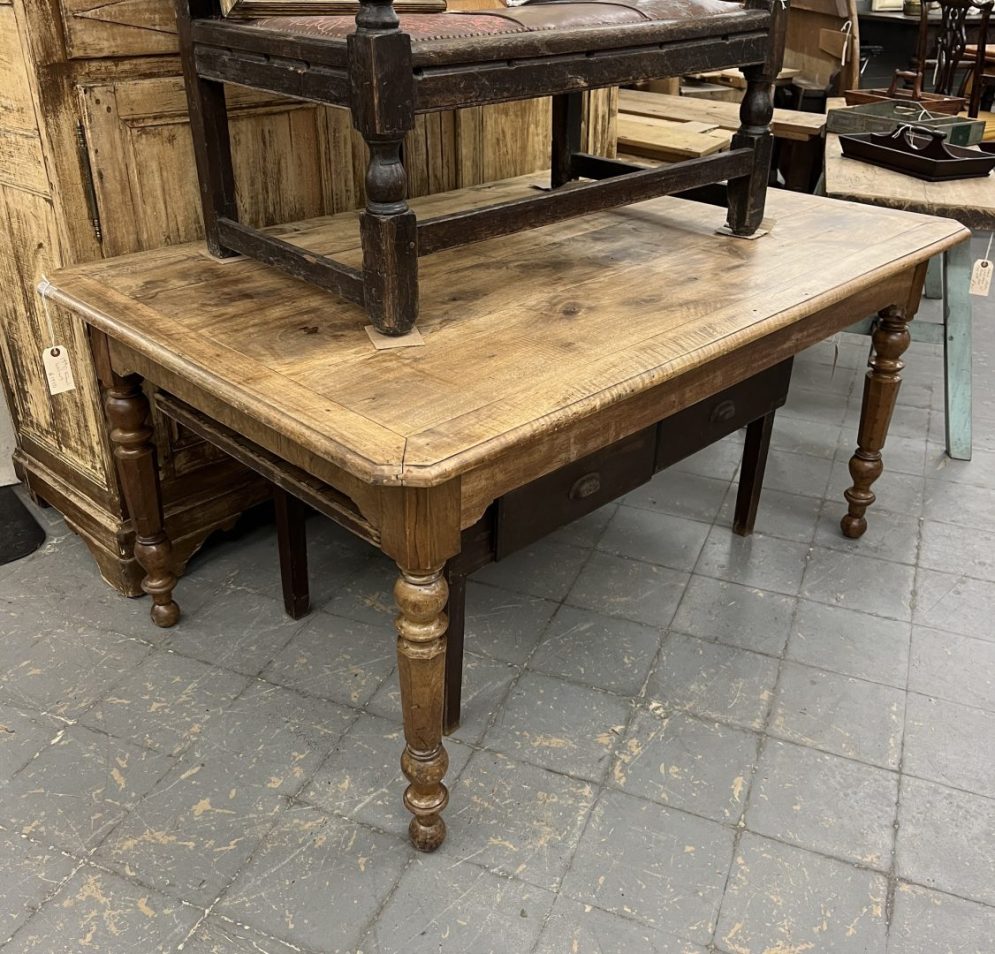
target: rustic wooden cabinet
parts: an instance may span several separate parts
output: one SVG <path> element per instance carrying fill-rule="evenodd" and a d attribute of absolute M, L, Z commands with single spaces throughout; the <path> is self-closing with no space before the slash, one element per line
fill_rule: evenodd
<path fill-rule="evenodd" d="M 176 46 L 172 0 L 0 0 L 0 309 L 2 376 L 17 430 L 16 468 L 32 494 L 58 508 L 90 548 L 106 580 L 126 593 L 138 593 L 139 572 L 131 556 L 131 532 L 104 433 L 96 385 L 82 325 L 54 308 L 48 317 L 34 289 L 45 273 L 65 264 L 112 256 L 196 238 L 201 230 L 197 184 Z M 242 217 L 255 224 L 286 222 L 360 206 L 366 149 L 345 112 L 232 88 L 232 124 Z M 424 116 L 406 144 L 405 157 L 414 194 L 457 188 L 538 169 L 549 163 L 549 103 L 538 101 Z M 178 557 L 184 561 L 213 529 L 227 525 L 268 491 L 258 480 L 176 426 L 160 422 L 160 458 L 168 523 Z M 588 151 L 613 154 L 615 96 L 608 90 L 591 95 L 587 110 Z M 43 375 L 42 350 L 53 343 L 68 347 L 77 389 L 51 397 Z"/>

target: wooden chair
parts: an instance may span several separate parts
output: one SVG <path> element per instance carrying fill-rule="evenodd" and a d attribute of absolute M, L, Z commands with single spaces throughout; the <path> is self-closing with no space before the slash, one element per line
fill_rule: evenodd
<path fill-rule="evenodd" d="M 217 257 L 247 254 L 363 305 L 377 331 L 402 336 L 414 327 L 418 310 L 418 257 L 469 243 L 655 197 L 728 180 L 729 229 L 736 235 L 751 236 L 762 221 L 771 149 L 771 83 L 780 71 L 786 10 L 779 0 L 549 0 L 501 10 L 397 15 L 390 0 L 361 0 L 357 17 L 335 15 L 267 17 L 249 21 L 226 20 L 220 15 L 219 0 L 177 0 L 179 30 L 209 251 Z M 359 219 L 364 259 L 360 270 L 238 222 L 224 88 L 226 82 L 351 109 L 355 126 L 369 146 L 365 210 Z M 552 189 L 488 207 L 418 221 L 408 206 L 402 143 L 419 113 L 539 97 L 553 96 Z M 742 67 L 748 82 L 739 130 L 729 152 L 652 169 L 585 154 L 581 151 L 582 91 L 726 67 Z"/>
<path fill-rule="evenodd" d="M 916 70 L 897 70 L 891 88 L 894 93 L 900 80 L 912 83 L 912 98 L 920 101 L 932 69 L 932 92 L 950 96 L 969 96 L 968 116 L 975 117 L 979 114 L 985 71 L 985 46 L 989 22 L 995 0 L 934 0 L 934 3 L 923 3 L 920 21 Z M 976 13 L 980 18 L 977 44 L 968 44 L 968 16 Z M 930 50 L 930 31 L 935 19 L 930 12 L 938 7 L 939 21 L 935 42 Z"/>

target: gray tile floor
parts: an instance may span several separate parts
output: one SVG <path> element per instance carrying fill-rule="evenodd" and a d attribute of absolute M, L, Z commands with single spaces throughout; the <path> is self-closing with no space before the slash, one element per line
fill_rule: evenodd
<path fill-rule="evenodd" d="M 741 541 L 728 528 L 740 443 L 732 438 L 691 459 L 637 492 L 524 553 L 478 574 L 470 586 L 465 722 L 451 741 L 450 840 L 434 857 L 417 856 L 407 845 L 397 758 L 402 744 L 390 622 L 391 568 L 326 523 L 311 524 L 315 613 L 296 624 L 281 613 L 273 530 L 259 526 L 201 553 L 178 589 L 186 619 L 172 632 L 152 628 L 145 603 L 120 599 L 100 582 L 83 547 L 50 511 L 42 515 L 51 536 L 42 552 L 0 571 L 0 940 L 1 951 L 225 954 L 491 952 L 558 954 L 801 954 L 805 953 L 990 954 L 995 948 L 995 383 L 995 306 L 977 302 L 976 459 L 967 465 L 944 458 L 941 363 L 934 349 L 914 345 L 869 533 L 854 545 L 837 532 L 868 342 L 851 337 L 818 347 L 799 359 L 790 404 L 779 416 L 757 536 Z"/>

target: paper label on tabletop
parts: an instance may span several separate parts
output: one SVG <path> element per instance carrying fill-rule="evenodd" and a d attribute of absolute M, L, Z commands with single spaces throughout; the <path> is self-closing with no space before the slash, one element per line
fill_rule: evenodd
<path fill-rule="evenodd" d="M 970 294 L 982 297 L 987 297 L 990 291 L 995 270 L 991 261 L 987 259 L 981 259 L 976 262 L 972 271 L 970 285 Z"/>
<path fill-rule="evenodd" d="M 67 349 L 63 346 L 57 345 L 43 350 L 43 363 L 51 395 L 56 395 L 74 390 L 76 386 L 73 376 Z"/>

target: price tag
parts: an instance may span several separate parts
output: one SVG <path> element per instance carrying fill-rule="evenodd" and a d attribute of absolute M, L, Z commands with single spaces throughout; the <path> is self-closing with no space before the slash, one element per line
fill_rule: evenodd
<path fill-rule="evenodd" d="M 56 395 L 74 390 L 76 386 L 72 372 L 67 349 L 63 346 L 57 345 L 43 350 L 43 363 L 51 395 Z"/>
<path fill-rule="evenodd" d="M 972 271 L 970 285 L 970 294 L 982 297 L 987 297 L 990 291 L 995 270 L 991 261 L 987 259 L 981 259 L 976 262 Z"/>

